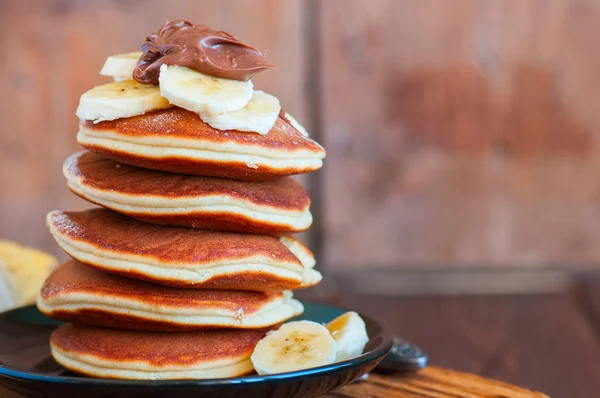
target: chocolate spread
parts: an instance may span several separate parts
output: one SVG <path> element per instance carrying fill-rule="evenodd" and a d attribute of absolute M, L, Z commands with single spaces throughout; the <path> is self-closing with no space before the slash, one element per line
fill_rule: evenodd
<path fill-rule="evenodd" d="M 263 54 L 256 48 L 243 43 L 231 34 L 221 31 L 216 31 L 205 25 L 197 25 L 185 20 L 174 20 L 166 22 L 156 33 L 148 35 L 142 47 L 143 53 L 133 73 L 133 78 L 143 84 L 158 85 L 159 68 L 162 64 L 184 66 L 212 76 L 243 81 L 247 81 L 255 74 L 261 71 L 275 66 L 267 62 Z"/>

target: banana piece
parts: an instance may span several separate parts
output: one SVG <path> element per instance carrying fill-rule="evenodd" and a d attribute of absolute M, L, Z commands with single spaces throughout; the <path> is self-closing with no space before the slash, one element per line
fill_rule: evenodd
<path fill-rule="evenodd" d="M 18 294 L 13 280 L 10 272 L 1 260 L 0 262 L 0 312 L 6 311 L 16 307 L 19 305 Z"/>
<path fill-rule="evenodd" d="M 57 263 L 57 259 L 53 256 L 42 251 L 21 245 L 11 241 L 5 240 L 0 240 L 0 308 L 3 310 L 9 307 L 14 307 L 26 305 L 34 303 L 43 282 Z"/>
<path fill-rule="evenodd" d="M 309 137 L 309 133 L 307 131 L 293 116 L 286 112 L 285 111 L 285 116 L 289 121 L 291 125 L 303 135 L 306 137 Z"/>
<path fill-rule="evenodd" d="M 114 82 L 94 87 L 81 96 L 79 105 L 76 114 L 82 120 L 92 120 L 96 122 L 130 117 L 143 114 L 151 111 L 170 107 L 171 105 L 167 99 L 161 97 L 159 88 L 151 85 L 144 85 L 132 80 L 125 80 L 127 81 Z"/>
<path fill-rule="evenodd" d="M 355 311 L 349 311 L 329 322 L 326 327 L 331 334 L 336 343 L 336 361 L 341 361 L 361 355 L 365 347 L 369 340 L 365 324 L 361 317 Z"/>
<path fill-rule="evenodd" d="M 250 101 L 253 95 L 253 84 L 249 81 L 240 81 L 210 76 L 185 67 L 175 66 L 170 66 L 163 64 L 160 69 L 159 82 L 161 95 L 175 105 L 193 112 L 217 114 L 234 111 L 244 108 Z"/>
<path fill-rule="evenodd" d="M 142 52 L 129 52 L 131 53 L 118 54 L 109 56 L 105 62 L 100 72 L 100 75 L 109 76 L 113 77 L 115 79 L 127 80 L 132 79 L 133 71 L 137 65 L 139 59 L 142 55 Z"/>
<path fill-rule="evenodd" d="M 297 321 L 284 324 L 276 331 L 269 332 L 256 346 L 251 358 L 254 367 L 259 375 L 281 373 L 327 365 L 335 361 L 335 342 L 326 328 L 316 322 L 308 321 Z"/>
<path fill-rule="evenodd" d="M 268 133 L 274 126 L 280 111 L 280 104 L 278 98 L 259 90 L 254 90 L 252 97 L 249 102 L 244 108 L 234 111 L 216 114 L 208 112 L 200 112 L 200 118 L 214 128 L 221 130 L 234 130 L 254 132 L 264 135 Z"/>

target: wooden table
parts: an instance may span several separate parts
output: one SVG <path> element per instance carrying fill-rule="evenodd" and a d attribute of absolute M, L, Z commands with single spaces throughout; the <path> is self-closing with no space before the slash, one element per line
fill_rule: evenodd
<path fill-rule="evenodd" d="M 401 398 L 417 397 L 428 398 L 450 398 L 463 397 L 467 398 L 488 397 L 523 398 L 548 397 L 541 393 L 531 391 L 505 383 L 479 377 L 475 375 L 434 367 L 429 367 L 415 374 L 401 376 L 395 375 L 383 376 L 375 374 L 370 374 L 367 381 L 353 383 L 327 395 L 328 398 Z"/>

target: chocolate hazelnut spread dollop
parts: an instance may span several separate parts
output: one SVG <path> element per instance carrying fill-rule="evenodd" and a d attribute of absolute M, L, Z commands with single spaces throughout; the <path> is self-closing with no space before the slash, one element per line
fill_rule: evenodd
<path fill-rule="evenodd" d="M 174 20 L 166 22 L 156 33 L 148 35 L 142 47 L 143 53 L 133 73 L 133 78 L 143 84 L 158 85 L 159 67 L 163 64 L 187 67 L 212 76 L 243 81 L 247 81 L 255 74 L 263 70 L 275 66 L 267 62 L 263 54 L 256 48 L 243 43 L 231 34 L 221 31 L 216 31 L 205 25 L 197 25 L 185 20 Z"/>

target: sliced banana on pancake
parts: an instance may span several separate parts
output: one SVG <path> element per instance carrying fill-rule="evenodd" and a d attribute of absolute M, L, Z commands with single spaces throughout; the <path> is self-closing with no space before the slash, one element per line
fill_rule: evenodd
<path fill-rule="evenodd" d="M 296 321 L 282 325 L 279 330 L 270 332 L 258 342 L 251 357 L 252 364 L 259 375 L 282 373 L 322 366 L 332 363 L 336 360 L 336 345 L 328 330 L 323 326 L 313 321 Z"/>
<path fill-rule="evenodd" d="M 255 132 L 264 135 L 268 133 L 274 126 L 280 111 L 280 102 L 276 97 L 259 90 L 254 90 L 253 96 L 248 104 L 243 108 L 235 111 L 217 114 L 206 112 L 200 112 L 200 118 L 214 128 L 222 130 L 233 130 Z"/>
<path fill-rule="evenodd" d="M 170 66 L 163 64 L 160 69 L 159 82 L 161 95 L 169 100 L 172 104 L 196 113 L 206 112 L 216 114 L 235 111 L 244 108 L 250 101 L 253 95 L 253 85 L 251 81 L 240 81 L 215 77 L 207 75 L 185 67 L 177 66 Z"/>
<path fill-rule="evenodd" d="M 79 105 L 76 114 L 82 120 L 90 120 L 96 122 L 107 121 L 141 115 L 151 111 L 172 107 L 169 101 L 161 96 L 159 87 L 148 85 L 144 85 L 132 80 L 125 80 L 127 81 L 114 82 L 94 87 L 81 96 Z"/>
<path fill-rule="evenodd" d="M 129 53 L 117 54 L 108 57 L 103 66 L 99 74 L 101 75 L 113 77 L 117 81 L 128 80 L 132 79 L 133 72 L 143 52 L 131 52 Z"/>
<path fill-rule="evenodd" d="M 341 361 L 361 355 L 365 347 L 369 340 L 365 324 L 361 317 L 355 311 L 349 311 L 329 322 L 326 327 L 336 343 L 336 361 Z"/>

